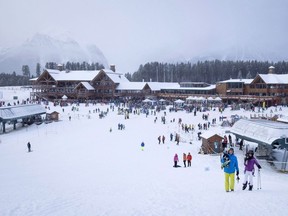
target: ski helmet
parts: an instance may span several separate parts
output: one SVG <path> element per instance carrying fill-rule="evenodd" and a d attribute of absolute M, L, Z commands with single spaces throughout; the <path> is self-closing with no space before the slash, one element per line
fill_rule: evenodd
<path fill-rule="evenodd" d="M 254 155 L 254 151 L 252 150 L 250 150 L 246 153 L 249 155 L 255 156 Z"/>

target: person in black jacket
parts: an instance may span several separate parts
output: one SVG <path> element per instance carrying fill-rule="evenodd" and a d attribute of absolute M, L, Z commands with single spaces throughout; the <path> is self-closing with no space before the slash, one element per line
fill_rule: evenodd
<path fill-rule="evenodd" d="M 27 143 L 28 151 L 29 152 L 31 152 L 31 146 L 30 142 Z"/>

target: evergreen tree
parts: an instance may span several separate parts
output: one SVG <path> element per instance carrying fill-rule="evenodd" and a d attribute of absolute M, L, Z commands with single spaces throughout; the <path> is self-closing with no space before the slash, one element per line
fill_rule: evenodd
<path fill-rule="evenodd" d="M 30 70 L 28 65 L 24 65 L 23 64 L 22 69 L 23 76 L 25 76 L 29 78 L 30 76 Z"/>
<path fill-rule="evenodd" d="M 41 73 L 41 68 L 40 63 L 37 63 L 36 66 L 36 77 L 39 77 Z"/>

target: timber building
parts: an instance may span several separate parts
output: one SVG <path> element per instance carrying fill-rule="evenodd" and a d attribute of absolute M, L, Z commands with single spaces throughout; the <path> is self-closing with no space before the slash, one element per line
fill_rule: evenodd
<path fill-rule="evenodd" d="M 106 100 L 118 98 L 137 98 L 142 99 L 146 97 L 151 97 L 171 99 L 179 98 L 184 99 L 190 96 L 201 96 L 206 98 L 211 97 L 219 97 L 225 102 L 240 101 L 257 103 L 258 102 L 265 101 L 267 105 L 282 104 L 287 104 L 288 100 L 288 74 L 275 74 L 273 66 L 269 67 L 269 74 L 259 74 L 253 79 L 233 79 L 217 82 L 215 86 L 202 82 L 186 82 L 178 83 L 156 82 L 131 82 L 125 77 L 123 73 L 116 72 L 115 66 L 113 64 L 110 69 L 105 69 L 94 71 L 73 71 L 55 70 L 47 69 L 37 78 L 31 79 L 32 85 L 32 91 L 31 95 L 32 99 L 44 98 L 48 100 L 60 99 L 64 96 L 70 99 L 85 100 L 104 99 Z"/>

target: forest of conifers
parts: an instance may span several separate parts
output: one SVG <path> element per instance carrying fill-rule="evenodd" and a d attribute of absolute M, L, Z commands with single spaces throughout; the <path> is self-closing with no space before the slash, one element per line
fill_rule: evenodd
<path fill-rule="evenodd" d="M 215 60 L 211 61 L 198 62 L 194 64 L 190 63 L 163 63 L 155 62 L 147 63 L 144 65 L 140 65 L 139 69 L 134 74 L 126 73 L 125 76 L 131 81 L 143 81 L 147 82 L 151 81 L 156 82 L 206 82 L 212 84 L 216 83 L 218 81 L 226 80 L 231 78 L 235 79 L 236 78 L 253 78 L 258 74 L 266 74 L 270 65 L 274 66 L 276 74 L 288 74 L 288 62 L 284 61 L 273 63 L 274 62 L 248 61 L 225 61 Z M 30 71 L 28 67 L 23 67 L 23 76 L 18 75 L 14 72 L 11 74 L 4 73 L 0 74 L 0 86 L 15 86 L 28 85 L 30 78 L 34 77 L 30 75 Z M 69 70 L 95 70 L 103 68 L 103 65 L 97 63 L 89 64 L 72 63 L 70 66 L 67 62 L 65 69 L 69 68 Z M 45 67 L 56 69 L 56 63 L 47 63 Z M 37 66 L 36 76 L 40 76 L 40 65 Z"/>
<path fill-rule="evenodd" d="M 194 64 L 190 63 L 176 63 L 176 64 L 153 62 L 147 63 L 144 65 L 140 65 L 139 69 L 135 73 L 131 74 L 126 74 L 126 77 L 131 81 L 143 81 L 147 82 L 151 81 L 166 82 L 206 82 L 212 84 L 216 83 L 218 81 L 226 80 L 232 78 L 234 79 L 239 78 L 245 79 L 246 78 L 254 78 L 258 74 L 264 74 L 268 73 L 268 69 L 271 65 L 275 67 L 275 73 L 280 74 L 284 74 L 288 73 L 288 62 L 284 61 L 274 63 L 266 61 L 267 62 L 255 61 L 226 61 L 215 60 L 211 61 L 198 62 Z"/>

